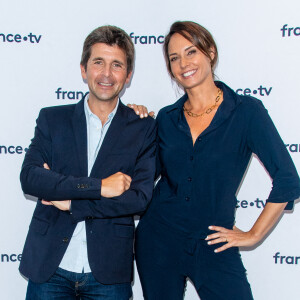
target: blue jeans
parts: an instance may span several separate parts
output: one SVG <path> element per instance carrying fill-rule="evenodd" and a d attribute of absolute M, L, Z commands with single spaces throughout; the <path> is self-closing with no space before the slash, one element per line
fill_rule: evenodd
<path fill-rule="evenodd" d="M 107 285 L 102 284 L 95 280 L 92 273 L 77 273 L 71 272 L 58 268 L 55 274 L 45 283 L 35 283 L 29 280 L 27 289 L 26 300 L 80 300 L 128 300 L 132 295 L 131 283 L 126 283 Z"/>

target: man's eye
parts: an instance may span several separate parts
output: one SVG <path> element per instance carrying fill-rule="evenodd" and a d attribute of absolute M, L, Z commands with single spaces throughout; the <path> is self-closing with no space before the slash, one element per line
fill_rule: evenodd
<path fill-rule="evenodd" d="M 112 65 L 116 68 L 122 68 L 122 65 L 121 65 L 117 63 L 116 63 Z"/>
<path fill-rule="evenodd" d="M 95 61 L 95 64 L 102 64 L 102 61 Z"/>

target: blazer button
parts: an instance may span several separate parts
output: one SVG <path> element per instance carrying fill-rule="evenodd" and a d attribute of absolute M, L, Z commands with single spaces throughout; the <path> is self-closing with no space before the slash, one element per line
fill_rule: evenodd
<path fill-rule="evenodd" d="M 80 188 L 80 184 L 77 184 L 77 188 Z"/>
<path fill-rule="evenodd" d="M 63 240 L 63 242 L 67 243 L 69 240 L 67 237 L 64 237 Z"/>

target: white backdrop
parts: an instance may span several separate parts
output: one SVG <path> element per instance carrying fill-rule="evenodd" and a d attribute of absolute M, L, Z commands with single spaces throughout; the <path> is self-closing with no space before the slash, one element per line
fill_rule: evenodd
<path fill-rule="evenodd" d="M 299 171 L 300 163 L 300 136 L 298 124 L 300 101 L 299 92 L 300 0 L 272 1 L 253 0 L 249 1 L 222 0 L 208 1 L 199 0 L 181 1 L 177 0 L 165 1 L 118 0 L 106 2 L 97 0 L 84 1 L 76 0 L 53 1 L 48 0 L 40 1 L 35 0 L 17 1 L 12 0 L 0 2 L 0 61 L 1 99 L 0 122 L 1 133 L 0 140 L 0 199 L 1 203 L 0 218 L 0 279 L 1 299 L 16 300 L 24 299 L 27 281 L 18 273 L 19 261 L 35 202 L 25 198 L 20 188 L 19 174 L 25 151 L 33 135 L 36 118 L 41 107 L 76 103 L 88 89 L 81 79 L 79 65 L 83 42 L 88 33 L 100 25 L 109 24 L 117 25 L 130 33 L 136 43 L 136 62 L 133 80 L 122 98 L 123 102 L 144 104 L 157 113 L 160 108 L 175 101 L 179 93 L 167 74 L 162 55 L 161 35 L 165 35 L 171 23 L 177 20 L 193 20 L 205 26 L 214 36 L 219 48 L 220 58 L 216 73 L 220 79 L 239 92 L 253 95 L 261 99 L 272 117 Z M 255 300 L 300 299 L 299 279 L 300 275 L 300 213 L 296 206 L 294 213 L 286 213 L 266 241 L 252 251 L 241 251 Z M 254 158 L 238 195 L 237 226 L 248 231 L 258 216 L 271 188 L 271 181 L 258 160 Z M 142 293 L 137 273 L 135 271 L 134 300 L 143 300 Z M 200 299 L 189 282 L 185 299 L 192 300 Z M 149 44 L 149 36 L 155 36 L 158 42 Z"/>

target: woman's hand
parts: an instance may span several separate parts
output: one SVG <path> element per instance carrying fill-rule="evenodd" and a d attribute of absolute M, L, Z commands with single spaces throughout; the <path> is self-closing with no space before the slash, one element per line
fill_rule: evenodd
<path fill-rule="evenodd" d="M 232 230 L 227 229 L 223 227 L 217 226 L 209 226 L 209 229 L 217 232 L 207 236 L 206 240 L 207 240 L 209 245 L 220 243 L 225 243 L 224 245 L 214 251 L 216 252 L 220 252 L 225 250 L 231 247 L 242 247 L 240 246 L 249 247 L 253 246 L 256 244 L 265 236 L 276 223 L 283 211 L 287 203 L 275 203 L 267 202 L 263 210 L 253 226 L 250 231 L 244 232 L 234 226 Z"/>
<path fill-rule="evenodd" d="M 215 249 L 215 252 L 221 252 L 229 248 L 233 247 L 237 247 L 244 246 L 249 247 L 253 246 L 257 243 L 258 243 L 260 239 L 256 237 L 255 236 L 255 235 L 251 233 L 251 229 L 249 232 L 244 232 L 239 229 L 235 226 L 234 226 L 232 230 L 224 228 L 225 227 L 215 226 L 209 226 L 210 231 L 211 230 L 215 231 L 217 232 L 207 236 L 205 240 L 207 240 L 209 245 L 211 245 L 219 243 L 225 243 L 224 245 L 219 248 Z"/>
<path fill-rule="evenodd" d="M 143 118 L 148 116 L 148 111 L 147 107 L 146 107 L 142 105 L 131 104 L 127 104 L 128 107 L 132 108 L 135 112 L 136 114 L 140 116 L 140 118 Z M 149 114 L 149 116 L 153 117 L 154 119 L 155 115 L 153 111 L 152 110 Z"/>

